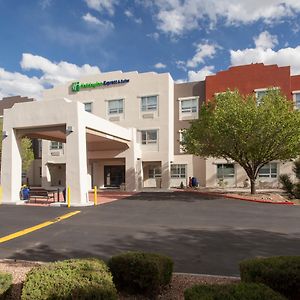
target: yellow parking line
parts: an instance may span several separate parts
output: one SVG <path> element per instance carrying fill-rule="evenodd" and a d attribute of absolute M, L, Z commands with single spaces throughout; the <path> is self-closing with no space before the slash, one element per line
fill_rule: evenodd
<path fill-rule="evenodd" d="M 56 223 L 60 221 L 68 218 L 81 212 L 82 211 L 74 211 L 56 218 L 52 220 L 47 221 L 32 227 L 30 227 L 12 234 L 0 238 L 0 243 L 2 243 L 16 238 L 27 234 L 45 227 Z"/>

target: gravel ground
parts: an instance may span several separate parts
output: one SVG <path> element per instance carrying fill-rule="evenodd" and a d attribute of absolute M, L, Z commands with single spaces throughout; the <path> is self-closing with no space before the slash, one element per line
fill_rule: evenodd
<path fill-rule="evenodd" d="M 220 284 L 238 282 L 240 278 L 203 275 L 184 274 L 176 273 L 173 276 L 170 286 L 165 289 L 157 299 L 164 300 L 179 300 L 184 299 L 183 294 L 185 289 L 195 284 L 201 283 L 202 284 Z M 20 261 L 8 260 L 0 260 L 0 271 L 5 272 L 11 273 L 13 276 L 13 286 L 12 293 L 10 299 L 13 300 L 19 300 L 21 295 L 22 283 L 25 278 L 27 272 L 31 270 L 35 266 L 39 265 L 39 262 Z M 120 295 L 119 298 L 121 300 L 145 300 L 148 299 L 141 296 L 132 296 Z"/>

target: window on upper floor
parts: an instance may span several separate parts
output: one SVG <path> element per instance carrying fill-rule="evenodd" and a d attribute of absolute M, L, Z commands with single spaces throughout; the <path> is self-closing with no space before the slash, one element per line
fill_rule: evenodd
<path fill-rule="evenodd" d="M 179 98 L 179 119 L 182 120 L 194 119 L 198 118 L 198 113 L 199 107 L 198 103 L 199 101 L 199 97 L 188 97 L 186 98 Z"/>
<path fill-rule="evenodd" d="M 265 165 L 259 170 L 258 177 L 261 178 L 277 178 L 277 163 L 269 163 Z"/>
<path fill-rule="evenodd" d="M 146 145 L 147 144 L 155 144 L 157 143 L 158 135 L 158 130 L 142 130 L 141 132 L 141 136 L 142 144 Z"/>
<path fill-rule="evenodd" d="M 256 98 L 256 102 L 258 106 L 261 103 L 262 99 L 267 93 L 270 88 L 262 88 L 260 89 L 256 89 L 254 90 Z M 278 89 L 278 87 L 272 87 L 271 89 Z"/>
<path fill-rule="evenodd" d="M 300 91 L 294 91 L 293 93 L 293 97 L 294 105 L 295 109 L 300 109 Z"/>
<path fill-rule="evenodd" d="M 54 150 L 63 149 L 63 143 L 55 141 L 51 141 L 50 146 L 50 150 Z"/>
<path fill-rule="evenodd" d="M 141 111 L 144 112 L 149 112 L 156 111 L 157 109 L 157 96 L 144 96 L 146 97 L 141 97 Z"/>
<path fill-rule="evenodd" d="M 118 114 L 123 114 L 124 108 L 124 99 L 117 99 L 115 100 L 109 100 L 108 103 L 108 113 L 109 115 Z"/>
<path fill-rule="evenodd" d="M 233 178 L 235 173 L 234 166 L 234 164 L 217 164 L 217 177 L 218 179 Z"/>
<path fill-rule="evenodd" d="M 262 99 L 266 94 L 267 93 L 267 89 L 259 89 L 255 90 L 256 102 L 258 106 L 261 103 Z"/>
<path fill-rule="evenodd" d="M 92 112 L 92 102 L 87 102 L 89 103 L 84 103 L 84 105 L 85 111 L 90 112 Z"/>
<path fill-rule="evenodd" d="M 171 164 L 171 178 L 186 178 L 187 169 L 187 165 L 185 164 Z"/>

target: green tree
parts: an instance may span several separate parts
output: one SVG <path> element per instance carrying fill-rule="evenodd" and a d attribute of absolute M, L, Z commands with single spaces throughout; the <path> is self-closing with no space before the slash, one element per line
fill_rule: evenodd
<path fill-rule="evenodd" d="M 182 144 L 186 152 L 204 157 L 209 157 L 224 158 L 227 160 L 233 160 L 240 164 L 248 176 L 251 184 L 251 192 L 253 195 L 256 191 L 255 183 L 260 169 L 266 164 L 274 160 L 286 160 L 297 157 L 300 152 L 300 111 L 293 109 L 293 103 L 281 94 L 279 90 L 270 89 L 262 99 L 258 106 L 254 95 L 243 96 L 236 90 L 219 94 L 212 100 L 201 107 L 199 114 L 199 119 L 192 121 L 190 128 L 183 131 L 183 140 Z"/>
<path fill-rule="evenodd" d="M 22 172 L 27 172 L 34 158 L 34 155 L 32 147 L 32 142 L 30 138 L 24 137 L 21 141 L 21 147 L 22 167 Z M 2 148 L 2 138 L 0 138 L 0 169 L 1 171 L 1 166 Z M 3 120 L 1 118 L 0 121 L 0 137 L 2 137 Z"/>

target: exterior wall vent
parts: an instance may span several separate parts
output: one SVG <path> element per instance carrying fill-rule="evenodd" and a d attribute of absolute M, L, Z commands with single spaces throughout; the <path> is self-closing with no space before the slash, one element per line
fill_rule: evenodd
<path fill-rule="evenodd" d="M 152 113 L 150 114 L 144 114 L 141 116 L 145 119 L 151 119 L 152 118 L 153 119 L 154 118 L 154 114 Z"/>

